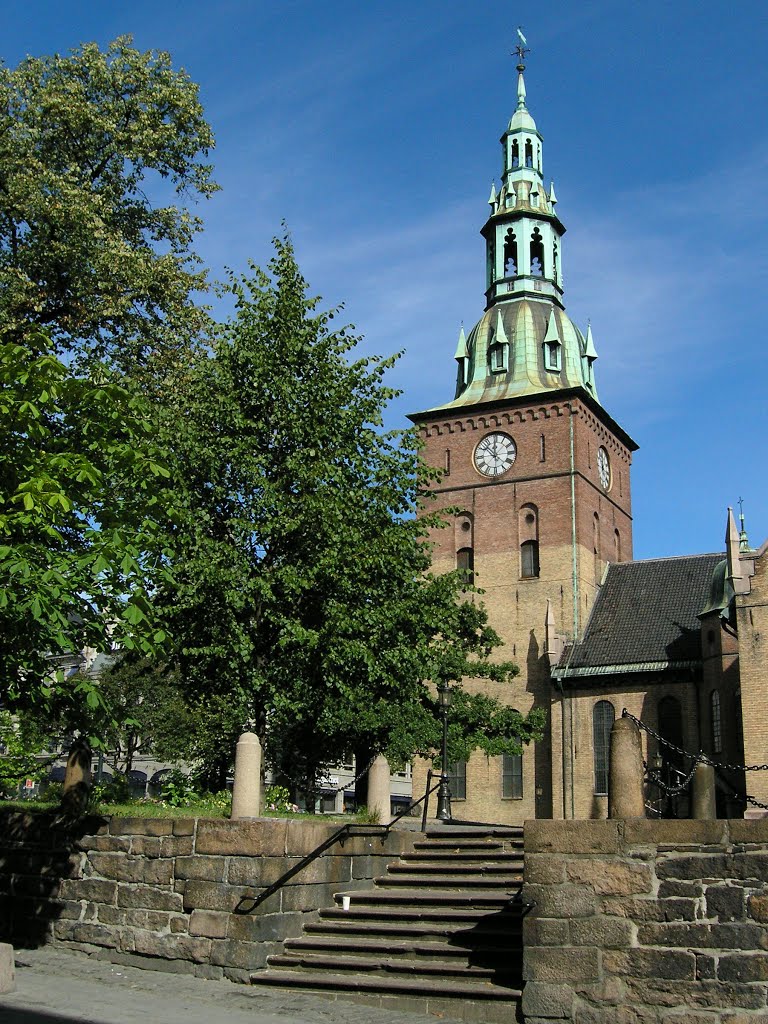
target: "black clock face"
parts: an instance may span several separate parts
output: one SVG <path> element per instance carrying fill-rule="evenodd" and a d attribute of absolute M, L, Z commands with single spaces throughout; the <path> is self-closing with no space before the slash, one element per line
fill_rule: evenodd
<path fill-rule="evenodd" d="M 495 432 L 485 436 L 476 447 L 474 455 L 474 463 L 477 470 L 483 475 L 490 478 L 498 477 L 509 469 L 513 464 L 516 458 L 516 446 L 514 441 L 510 436 L 500 432 Z"/>
<path fill-rule="evenodd" d="M 611 473 L 609 456 L 605 448 L 600 447 L 597 456 L 597 467 L 599 480 L 602 487 L 606 491 L 609 489 L 611 481 Z"/>

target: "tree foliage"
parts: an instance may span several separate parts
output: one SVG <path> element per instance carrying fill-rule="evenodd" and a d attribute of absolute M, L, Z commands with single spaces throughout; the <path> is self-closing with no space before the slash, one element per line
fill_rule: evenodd
<path fill-rule="evenodd" d="M 153 404 L 179 366 L 185 366 L 207 328 L 207 314 L 193 299 L 206 280 L 191 245 L 201 221 L 175 200 L 208 197 L 215 189 L 205 157 L 214 142 L 190 78 L 172 68 L 168 53 L 136 51 L 125 36 L 103 51 L 89 43 L 67 56 L 29 57 L 12 70 L 0 65 L 0 578 L 0 673 L 0 697 L 17 704 L 43 697 L 59 712 L 66 701 L 96 709 L 103 703 L 99 688 L 85 676 L 70 688 L 50 673 L 60 655 L 71 656 L 89 645 L 103 651 L 113 644 L 150 653 L 164 642 L 163 632 L 153 621 L 152 592 L 168 572 L 169 525 L 157 526 L 171 511 L 168 459 L 158 446 Z"/>
<path fill-rule="evenodd" d="M 358 741 L 400 756 L 434 747 L 435 705 L 430 684 L 472 677 L 508 678 L 518 669 L 491 656 L 499 642 L 480 607 L 462 598 L 460 575 L 433 576 L 426 534 L 438 518 L 415 514 L 433 472 L 422 464 L 415 432 L 386 432 L 382 427 L 382 410 L 394 394 L 384 381 L 393 360 L 354 357 L 358 339 L 308 296 L 289 241 L 281 237 L 269 269 L 231 280 L 237 311 L 190 384 L 184 416 L 172 419 L 186 490 L 184 518 L 179 527 L 175 585 L 164 603 L 171 633 L 178 639 L 179 664 L 192 694 L 225 691 L 261 733 L 272 761 L 283 768 L 300 757 L 308 779 Z M 531 732 L 488 697 L 483 705 L 488 731 L 482 731 L 478 701 L 467 696 L 465 742 L 503 745 Z M 517 730 L 504 739 L 501 734 L 512 724 Z"/>
<path fill-rule="evenodd" d="M 174 197 L 209 197 L 215 189 L 205 157 L 214 143 L 194 85 L 184 72 L 173 70 L 168 53 L 136 51 L 124 36 L 103 51 L 89 43 L 65 56 L 28 57 L 14 69 L 0 67 L 0 323 L 10 339 L 33 324 L 47 328 L 57 349 L 106 353 L 125 366 L 158 347 L 176 345 L 202 328 L 202 314 L 189 299 L 206 281 L 190 245 L 201 225 L 198 217 L 171 201 Z"/>
<path fill-rule="evenodd" d="M 50 696 L 57 683 L 50 670 L 61 656 L 72 656 L 88 646 L 101 651 L 112 644 L 152 652 L 165 638 L 152 621 L 151 592 L 170 572 L 164 552 L 168 528 L 160 529 L 160 522 L 169 511 L 171 498 L 165 484 L 169 474 L 155 443 L 153 426 L 145 402 L 103 371 L 100 380 L 75 375 L 52 351 L 46 335 L 39 330 L 22 341 L 0 343 L 0 628 L 4 640 L 0 648 L 0 692 L 13 702 Z M 90 701 L 98 704 L 98 693 L 84 683 L 84 692 Z"/>

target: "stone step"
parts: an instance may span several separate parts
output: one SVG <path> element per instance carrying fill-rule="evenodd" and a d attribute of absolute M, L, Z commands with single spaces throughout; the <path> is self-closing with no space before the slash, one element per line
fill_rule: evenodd
<path fill-rule="evenodd" d="M 472 1000 L 509 1003 L 514 1006 L 521 997 L 520 987 L 495 985 L 485 981 L 453 981 L 447 985 L 438 978 L 434 979 L 399 977 L 371 977 L 367 975 L 349 975 L 339 976 L 318 971 L 296 971 L 268 969 L 251 975 L 251 984 L 263 984 L 291 988 L 297 987 L 344 991 L 409 994 L 426 997 L 431 996 L 453 1001 Z"/>
<path fill-rule="evenodd" d="M 375 878 L 374 883 L 377 888 L 416 887 L 427 882 L 433 890 L 454 890 L 461 891 L 479 889 L 499 889 L 514 892 L 522 887 L 523 875 L 511 876 L 507 870 L 497 875 L 493 873 L 483 874 L 472 874 L 448 875 L 441 873 L 428 873 L 424 876 L 411 872 L 402 875 L 392 874 Z"/>
<path fill-rule="evenodd" d="M 514 877 L 521 877 L 523 866 L 523 858 L 515 857 L 505 861 L 498 862 L 485 859 L 469 862 L 462 860 L 457 863 L 453 860 L 446 859 L 444 863 L 436 862 L 432 860 L 415 860 L 415 858 L 404 858 L 399 862 L 387 864 L 387 872 L 396 875 L 407 873 L 414 874 L 463 875 L 485 875 L 489 874 L 498 875 L 504 874 Z"/>
<path fill-rule="evenodd" d="M 344 896 L 350 896 L 351 905 L 362 906 L 387 905 L 404 905 L 414 907 L 448 905 L 458 908 L 468 907 L 505 909 L 510 903 L 513 896 L 497 889 L 443 890 L 432 888 L 401 888 L 396 886 L 391 888 L 380 887 L 374 890 L 355 890 L 333 894 L 339 904 Z M 417 880 L 414 884 L 418 884 L 422 880 Z"/>
<path fill-rule="evenodd" d="M 284 950 L 294 955 L 303 952 L 381 957 L 421 960 L 441 960 L 460 961 L 477 966 L 501 966 L 508 970 L 520 955 L 520 945 L 500 945 L 498 934 L 486 936 L 484 941 L 477 941 L 477 936 L 465 940 L 465 945 L 443 941 L 424 941 L 415 936 L 411 937 L 371 936 L 369 932 L 359 936 L 335 933 L 331 935 L 313 935 L 284 940 Z"/>
<path fill-rule="evenodd" d="M 508 847 L 503 840 L 483 840 L 483 839 L 460 841 L 451 839 L 416 840 L 413 845 L 415 850 L 442 850 L 460 852 L 465 852 L 495 850 L 502 852 Z"/>
<path fill-rule="evenodd" d="M 513 863 L 523 864 L 523 851 L 491 850 L 476 850 L 468 851 L 444 850 L 431 848 L 422 851 L 403 854 L 397 863 L 433 863 L 442 865 L 456 862 L 469 865 L 488 863 L 500 864 Z"/>
<path fill-rule="evenodd" d="M 315 971 L 327 971 L 333 974 L 362 973 L 390 976 L 405 976 L 431 978 L 486 981 L 499 984 L 500 980 L 509 982 L 508 987 L 520 984 L 520 972 L 501 971 L 494 967 L 469 965 L 451 960 L 436 960 L 432 961 L 416 959 L 392 958 L 387 956 L 367 957 L 347 955 L 338 952 L 331 956 L 324 952 L 294 951 L 289 953 L 275 954 L 267 957 L 268 969 L 297 969 Z"/>
<path fill-rule="evenodd" d="M 396 905 L 390 906 L 377 904 L 366 906 L 352 904 L 346 911 L 339 907 L 325 908 L 319 912 L 320 922 L 361 923 L 374 921 L 381 924 L 394 923 L 398 925 L 416 923 L 474 927 L 481 925 L 485 928 L 504 927 L 506 922 L 519 926 L 524 909 L 523 905 L 514 902 L 500 909 L 494 909 L 450 906 L 443 903 L 442 905 L 417 907 Z"/>
<path fill-rule="evenodd" d="M 522 918 L 503 915 L 506 920 L 481 927 L 473 922 L 459 921 L 406 919 L 402 920 L 385 920 L 367 919 L 348 921 L 334 920 L 309 923 L 304 928 L 305 934 L 333 937 L 358 936 L 386 939 L 399 936 L 422 940 L 428 938 L 450 943 L 465 948 L 475 945 L 479 947 L 494 946 L 505 941 L 519 942 L 522 934 Z"/>
<path fill-rule="evenodd" d="M 424 834 L 428 840 L 435 839 L 470 840 L 501 838 L 523 838 L 523 826 L 508 825 L 510 826 L 498 825 L 478 826 L 474 827 L 457 825 L 442 825 L 438 826 L 429 826 Z"/>

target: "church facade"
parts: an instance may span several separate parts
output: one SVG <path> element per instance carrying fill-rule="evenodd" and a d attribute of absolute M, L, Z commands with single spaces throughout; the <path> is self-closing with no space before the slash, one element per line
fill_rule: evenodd
<path fill-rule="evenodd" d="M 425 461 L 443 471 L 433 489 L 438 507 L 456 510 L 449 529 L 435 531 L 433 560 L 436 571 L 463 570 L 482 590 L 490 621 L 504 642 L 503 657 L 517 662 L 521 673 L 508 683 L 464 681 L 524 713 L 537 706 L 547 712 L 546 734 L 519 756 L 489 757 L 480 752 L 450 770 L 455 818 L 515 823 L 534 818 L 602 817 L 607 811 L 607 743 L 612 721 L 625 707 L 670 740 L 666 744 L 644 735 L 646 759 L 660 759 L 659 778 L 679 779 L 686 765 L 671 747 L 697 750 L 713 746 L 701 741 L 704 718 L 711 738 L 712 691 L 721 696 L 719 751 L 741 765 L 745 753 L 738 709 L 744 696 L 733 669 L 739 641 L 725 631 L 722 600 L 716 609 L 717 630 L 701 628 L 717 569 L 724 578 L 724 553 L 632 563 L 631 461 L 638 445 L 600 403 L 595 376 L 596 349 L 590 325 L 582 332 L 567 316 L 563 299 L 563 225 L 558 214 L 554 184 L 544 179 L 543 139 L 527 106 L 522 49 L 518 49 L 517 107 L 502 137 L 501 187 L 492 186 L 487 219 L 482 229 L 486 250 L 485 311 L 468 334 L 461 330 L 455 354 L 457 373 L 455 395 L 439 406 L 411 415 L 423 439 Z M 415 763 L 413 795 L 423 793 L 426 764 Z M 734 813 L 742 805 L 732 796 L 721 797 L 722 813 Z M 723 790 L 736 793 L 745 783 L 736 773 Z M 717 638 L 703 649 L 702 636 Z M 675 813 L 685 814 L 685 803 L 675 805 Z"/>

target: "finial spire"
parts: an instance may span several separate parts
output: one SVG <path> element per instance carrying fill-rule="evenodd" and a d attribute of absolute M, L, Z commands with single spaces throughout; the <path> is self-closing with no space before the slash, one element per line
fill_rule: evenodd
<path fill-rule="evenodd" d="M 514 52 L 517 55 L 519 64 L 522 64 L 524 69 L 524 63 L 527 55 L 530 51 L 530 49 L 527 45 L 527 40 L 522 31 L 522 26 L 517 26 L 517 34 L 519 41 Z"/>
<path fill-rule="evenodd" d="M 745 519 L 743 511 L 743 498 L 738 498 L 738 504 L 740 509 L 739 518 L 740 523 L 739 544 L 739 548 L 740 552 L 749 551 L 750 547 L 747 533 L 745 527 Z"/>
<path fill-rule="evenodd" d="M 526 92 L 523 74 L 525 67 L 526 54 L 530 53 L 530 49 L 527 45 L 527 40 L 522 31 L 519 25 L 517 28 L 518 43 L 514 50 L 514 54 L 518 59 L 517 69 L 518 73 L 518 97 L 517 110 L 526 110 Z"/>

